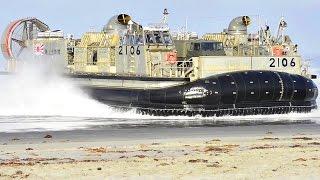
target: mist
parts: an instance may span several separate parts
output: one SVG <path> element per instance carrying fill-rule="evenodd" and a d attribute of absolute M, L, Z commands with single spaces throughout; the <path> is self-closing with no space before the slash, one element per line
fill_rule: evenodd
<path fill-rule="evenodd" d="M 58 116 L 86 116 L 90 117 L 95 116 L 109 116 L 113 113 L 107 106 L 92 99 L 78 88 L 73 82 L 62 76 L 65 66 L 64 60 L 62 56 L 37 56 L 31 55 L 28 51 L 24 51 L 19 60 L 16 73 L 9 75 L 1 75 L 0 80 L 0 115 L 4 116 L 15 115 L 35 115 Z"/>

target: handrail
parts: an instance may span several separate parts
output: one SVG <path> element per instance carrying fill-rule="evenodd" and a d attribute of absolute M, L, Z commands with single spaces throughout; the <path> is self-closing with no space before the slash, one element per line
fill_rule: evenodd
<path fill-rule="evenodd" d="M 182 61 L 177 61 L 177 65 L 175 66 L 167 66 L 166 64 L 162 63 L 155 65 L 153 65 L 152 75 L 158 75 L 159 71 L 161 77 L 165 75 L 162 74 L 166 73 L 166 75 L 164 76 L 171 77 L 184 77 L 182 78 L 188 77 L 189 74 L 193 72 L 195 67 L 193 65 L 193 61 L 191 57 L 190 59 Z M 165 71 L 167 72 L 164 72 Z"/>

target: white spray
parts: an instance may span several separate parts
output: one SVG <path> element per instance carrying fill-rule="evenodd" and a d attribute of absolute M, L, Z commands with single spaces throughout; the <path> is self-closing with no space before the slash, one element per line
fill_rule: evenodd
<path fill-rule="evenodd" d="M 73 82 L 61 76 L 64 66 L 63 58 L 60 56 L 35 56 L 28 53 L 24 52 L 20 61 L 23 61 L 18 68 L 16 75 L 4 75 L 0 77 L 0 116 L 20 115 L 35 116 L 68 116 L 91 117 L 112 117 L 115 112 L 111 111 L 107 106 L 89 98 L 89 97 L 73 84 Z"/>

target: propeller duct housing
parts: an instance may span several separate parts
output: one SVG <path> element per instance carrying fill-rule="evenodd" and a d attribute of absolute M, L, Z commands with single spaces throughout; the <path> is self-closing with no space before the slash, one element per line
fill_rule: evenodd
<path fill-rule="evenodd" d="M 127 29 L 127 24 L 128 26 L 129 21 L 131 21 L 131 17 L 129 15 L 125 14 L 121 14 L 111 17 L 107 24 L 104 26 L 102 31 L 104 32 L 117 31 Z"/>
<path fill-rule="evenodd" d="M 33 39 L 37 38 L 38 33 L 50 30 L 48 26 L 46 24 L 35 18 L 26 18 L 24 19 L 19 19 L 12 22 L 8 25 L 2 35 L 1 42 L 1 50 L 4 56 L 7 60 L 16 59 L 18 59 L 21 53 L 26 47 L 26 42 Z"/>
<path fill-rule="evenodd" d="M 247 27 L 250 25 L 251 21 L 250 17 L 246 16 L 239 16 L 241 17 L 237 17 L 232 20 L 229 25 L 228 30 L 228 34 L 236 35 L 239 34 L 247 34 Z"/>

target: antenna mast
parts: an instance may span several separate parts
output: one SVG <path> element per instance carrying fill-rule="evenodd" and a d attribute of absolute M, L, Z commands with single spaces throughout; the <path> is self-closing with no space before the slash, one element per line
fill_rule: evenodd
<path fill-rule="evenodd" d="M 284 43 L 284 33 L 285 29 L 287 26 L 287 22 L 285 21 L 283 15 L 280 20 L 280 21 L 277 34 L 277 42 L 280 43 Z"/>
<path fill-rule="evenodd" d="M 168 22 L 168 17 L 169 13 L 167 9 L 168 8 L 165 8 L 163 13 L 163 17 L 162 22 L 163 24 L 167 24 Z"/>

